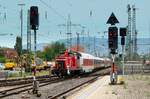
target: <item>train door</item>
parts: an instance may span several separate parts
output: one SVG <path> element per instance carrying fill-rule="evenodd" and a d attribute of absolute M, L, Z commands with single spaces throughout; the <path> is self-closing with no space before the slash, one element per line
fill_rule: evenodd
<path fill-rule="evenodd" d="M 65 61 L 57 61 L 57 69 L 58 73 L 57 71 L 57 76 L 64 76 L 65 74 Z"/>

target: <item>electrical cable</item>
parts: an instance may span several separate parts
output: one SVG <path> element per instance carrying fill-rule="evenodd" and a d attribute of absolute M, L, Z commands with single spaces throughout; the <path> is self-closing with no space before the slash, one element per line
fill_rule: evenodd
<path fill-rule="evenodd" d="M 62 15 L 55 10 L 57 9 L 55 9 L 50 5 L 49 5 L 45 2 L 42 0 L 38 0 L 50 9 L 56 14 L 63 19 L 66 20 L 66 18 Z"/>

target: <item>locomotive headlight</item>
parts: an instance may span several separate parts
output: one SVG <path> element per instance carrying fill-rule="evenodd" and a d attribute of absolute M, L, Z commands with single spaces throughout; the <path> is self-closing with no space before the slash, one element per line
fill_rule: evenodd
<path fill-rule="evenodd" d="M 70 71 L 69 67 L 71 66 L 67 65 L 67 74 L 70 75 Z"/>

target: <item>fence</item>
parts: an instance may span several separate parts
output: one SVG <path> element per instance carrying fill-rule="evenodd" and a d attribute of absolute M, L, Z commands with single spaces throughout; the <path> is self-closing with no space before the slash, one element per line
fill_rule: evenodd
<path fill-rule="evenodd" d="M 129 61 L 125 63 L 125 74 L 131 74 L 144 73 L 150 73 L 150 65 L 145 65 L 140 62 L 136 61 L 138 62 L 134 61 L 136 62 L 131 62 Z"/>

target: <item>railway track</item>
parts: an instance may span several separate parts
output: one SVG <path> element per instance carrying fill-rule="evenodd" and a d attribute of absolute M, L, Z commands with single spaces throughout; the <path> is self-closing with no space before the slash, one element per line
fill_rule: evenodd
<path fill-rule="evenodd" d="M 52 99 L 56 99 L 60 97 L 61 97 L 65 98 L 66 96 L 66 94 L 68 94 L 72 91 L 88 83 L 91 83 L 97 80 L 98 76 L 95 77 L 87 81 L 80 84 L 69 89 L 64 91 L 64 92 L 56 94 L 57 95 L 52 96 L 48 96 L 48 98 Z"/>
<path fill-rule="evenodd" d="M 52 96 L 48 96 L 49 99 L 64 99 L 71 94 L 72 94 L 72 90 L 73 91 L 80 88 L 80 87 L 84 87 L 83 86 L 91 83 L 97 80 L 100 76 L 103 77 L 105 75 L 109 74 L 108 70 L 107 72 L 105 72 L 98 74 L 94 74 L 86 76 L 83 77 L 91 77 L 93 78 L 89 78 L 89 80 L 83 82 L 71 87 L 72 88 L 68 88 L 68 89 L 63 91 L 63 92 L 58 93 Z M 93 76 L 94 77 L 92 77 L 92 76 Z"/>
<path fill-rule="evenodd" d="M 6 90 L 0 91 L 0 98 L 2 98 L 17 94 L 21 93 L 22 92 L 28 91 L 32 89 L 32 84 L 27 84 L 25 85 L 24 85 L 17 87 Z M 45 86 L 53 83 L 59 82 L 64 80 L 65 79 L 54 78 L 56 79 L 51 79 L 47 81 L 44 81 L 40 83 L 39 87 Z"/>
<path fill-rule="evenodd" d="M 12 79 L 4 80 L 0 80 L 0 87 L 9 86 L 21 85 L 31 83 L 33 82 L 33 77 L 27 77 L 29 78 L 24 78 Z M 39 82 L 41 82 L 50 78 L 48 75 L 44 75 L 46 76 L 38 76 L 36 77 Z M 51 78 L 55 77 L 57 76 L 51 76 Z"/>
<path fill-rule="evenodd" d="M 79 77 L 79 76 L 74 77 L 72 78 L 73 77 L 69 78 L 71 77 L 65 78 L 57 78 L 55 77 L 46 81 L 41 82 L 39 86 L 40 87 L 41 87 L 55 83 L 64 82 L 62 81 L 67 81 L 68 80 L 69 81 L 71 79 L 75 79 L 79 78 L 80 79 L 81 78 L 92 77 L 93 79 L 90 80 L 92 81 L 84 82 L 83 84 L 76 86 L 75 87 L 75 88 L 71 88 L 71 89 L 66 91 L 62 93 L 59 93 L 58 95 L 58 93 L 53 96 L 52 99 L 54 99 L 54 98 L 64 94 L 68 92 L 73 89 L 74 89 L 87 83 L 90 82 L 94 81 L 94 79 L 96 80 L 97 77 L 101 75 L 99 74 L 98 74 L 94 72 L 95 73 L 89 74 L 88 74 L 80 76 L 80 78 Z M 29 84 L 28 84 L 16 87 L 11 89 L 0 91 L 0 98 L 2 98 L 14 95 L 19 94 L 23 92 L 30 91 L 32 88 L 32 83 L 31 83 Z M 51 96 L 48 97 L 51 98 Z M 108 75 L 108 72 L 107 73 Z"/>

